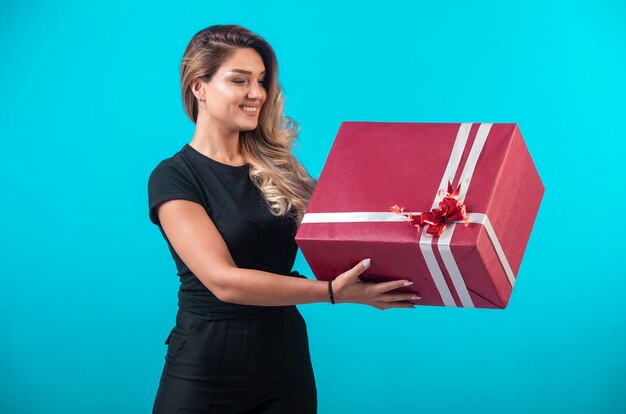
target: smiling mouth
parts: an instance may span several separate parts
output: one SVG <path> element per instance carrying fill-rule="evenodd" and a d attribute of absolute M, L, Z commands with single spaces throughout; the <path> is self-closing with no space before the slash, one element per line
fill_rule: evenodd
<path fill-rule="evenodd" d="M 257 114 L 259 108 L 257 107 L 247 106 L 243 106 L 243 105 L 239 107 L 247 114 L 253 116 Z"/>

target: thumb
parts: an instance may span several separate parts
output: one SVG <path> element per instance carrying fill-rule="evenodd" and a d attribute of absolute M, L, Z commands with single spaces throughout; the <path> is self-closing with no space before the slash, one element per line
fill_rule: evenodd
<path fill-rule="evenodd" d="M 355 281 L 361 273 L 362 274 L 368 267 L 369 269 L 372 259 L 368 258 L 363 260 L 356 265 L 352 268 L 343 274 L 345 280 L 350 281 Z"/>

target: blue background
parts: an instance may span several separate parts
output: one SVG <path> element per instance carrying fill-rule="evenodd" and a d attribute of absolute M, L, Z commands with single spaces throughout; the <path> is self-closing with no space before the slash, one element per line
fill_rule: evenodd
<path fill-rule="evenodd" d="M 165 357 L 165 339 L 174 323 L 178 282 L 174 263 L 156 226 L 147 219 L 147 178 L 153 167 L 192 139 L 193 127 L 181 108 L 178 71 L 183 50 L 195 32 L 212 24 L 238 23 L 264 36 L 275 48 L 287 101 L 286 112 L 301 124 L 300 147 L 295 151 L 313 176 L 319 176 L 341 121 L 518 122 L 543 181 L 546 191 L 508 308 L 504 311 L 426 307 L 381 311 L 361 305 L 299 304 L 306 321 L 319 393 L 319 413 L 411 413 L 626 413 L 626 304 L 626 274 L 620 259 L 624 205 L 624 122 L 626 114 L 626 7 L 618 1 L 518 2 L 318 2 L 295 6 L 290 2 L 204 2 L 4 2 L 0 8 L 0 203 L 2 227 L 0 309 L 0 411 L 7 413 L 149 413 Z M 313 277 L 300 252 L 294 269 Z"/>

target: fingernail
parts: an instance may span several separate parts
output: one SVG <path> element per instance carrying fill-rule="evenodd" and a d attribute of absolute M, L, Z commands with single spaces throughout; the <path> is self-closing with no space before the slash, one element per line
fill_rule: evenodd
<path fill-rule="evenodd" d="M 405 286 L 409 286 L 413 284 L 415 282 L 409 281 L 406 282 L 405 281 L 403 285 Z"/>
<path fill-rule="evenodd" d="M 368 258 L 362 261 L 362 265 L 366 268 L 368 268 L 370 266 L 371 260 L 372 259 Z"/>
<path fill-rule="evenodd" d="M 422 298 L 419 296 L 414 296 L 410 298 L 413 300 L 417 300 Z"/>

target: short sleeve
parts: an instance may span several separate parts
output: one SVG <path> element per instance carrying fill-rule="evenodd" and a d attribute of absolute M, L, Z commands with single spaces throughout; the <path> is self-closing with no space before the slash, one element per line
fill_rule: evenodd
<path fill-rule="evenodd" d="M 160 227 L 160 222 L 157 213 L 157 207 L 162 203 L 168 200 L 177 199 L 182 199 L 196 202 L 202 204 L 200 197 L 188 178 L 186 178 L 182 170 L 169 160 L 162 160 L 151 173 L 148 180 L 148 194 L 149 216 L 151 222 Z"/>

